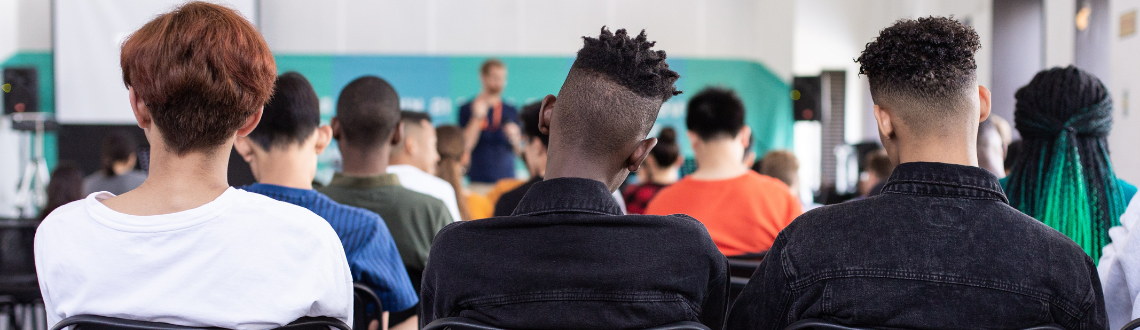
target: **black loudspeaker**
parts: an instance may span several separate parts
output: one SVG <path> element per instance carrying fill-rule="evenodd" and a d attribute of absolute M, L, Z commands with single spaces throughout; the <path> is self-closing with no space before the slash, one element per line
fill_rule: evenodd
<path fill-rule="evenodd" d="M 32 67 L 10 67 L 3 70 L 4 115 L 20 112 L 38 112 L 38 89 L 37 70 Z"/>
<path fill-rule="evenodd" d="M 795 77 L 793 80 L 793 89 L 791 96 L 793 102 L 794 120 L 799 121 L 817 121 L 821 120 L 822 112 L 821 106 L 822 102 L 821 93 L 821 79 L 818 75 L 811 77 Z"/>

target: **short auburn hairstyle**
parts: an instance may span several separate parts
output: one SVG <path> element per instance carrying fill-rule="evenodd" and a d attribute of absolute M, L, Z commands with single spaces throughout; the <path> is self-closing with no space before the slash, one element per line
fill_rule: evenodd
<path fill-rule="evenodd" d="M 210 3 L 195 1 L 181 6 L 152 20 L 131 35 L 123 44 L 120 59 L 124 83 L 145 103 L 169 150 L 179 155 L 194 151 L 205 151 L 222 145 L 252 115 L 265 105 L 273 92 L 276 75 L 275 61 L 266 43 L 257 29 L 233 9 Z"/>

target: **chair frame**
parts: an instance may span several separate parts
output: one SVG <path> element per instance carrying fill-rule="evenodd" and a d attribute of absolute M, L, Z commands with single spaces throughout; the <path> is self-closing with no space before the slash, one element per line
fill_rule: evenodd
<path fill-rule="evenodd" d="M 50 330 L 63 330 L 69 327 L 76 330 L 80 330 L 88 328 L 98 330 L 219 330 L 223 328 L 213 327 L 196 327 L 177 325 L 167 323 L 132 320 L 111 317 L 92 315 L 76 315 L 64 319 L 53 326 Z M 301 330 L 334 328 L 338 330 L 354 330 L 346 324 L 338 319 L 330 317 L 302 317 L 292 322 L 274 330 Z"/>
<path fill-rule="evenodd" d="M 450 317 L 437 319 L 425 326 L 422 330 L 506 330 L 462 317 Z M 645 329 L 648 330 L 709 330 L 711 329 L 701 323 L 690 321 L 683 321 Z"/>
<path fill-rule="evenodd" d="M 812 319 L 804 319 L 796 322 L 783 329 L 786 330 L 804 330 L 808 329 L 825 330 L 867 330 L 867 328 L 862 328 L 846 326 L 821 319 L 814 318 Z M 1066 329 L 1056 324 L 1045 324 L 1031 327 L 1023 330 L 1066 330 Z"/>

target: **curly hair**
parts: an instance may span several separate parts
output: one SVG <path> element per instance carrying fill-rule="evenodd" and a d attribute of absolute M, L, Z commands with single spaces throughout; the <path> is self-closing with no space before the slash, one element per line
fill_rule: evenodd
<path fill-rule="evenodd" d="M 969 107 L 971 88 L 976 80 L 976 66 L 974 54 L 980 47 L 979 35 L 971 28 L 952 18 L 931 16 L 915 20 L 903 19 L 881 31 L 878 37 L 867 45 L 860 57 L 856 60 L 860 65 L 860 73 L 868 77 L 874 102 L 900 112 L 905 121 L 913 125 L 928 123 L 944 123 L 961 109 Z"/>
<path fill-rule="evenodd" d="M 600 35 L 596 38 L 584 37 L 584 46 L 578 53 L 572 68 L 582 69 L 601 74 L 635 93 L 644 97 L 659 98 L 663 102 L 682 92 L 676 90 L 674 84 L 680 75 L 671 70 L 665 61 L 666 55 L 664 50 L 650 51 L 656 42 L 647 40 L 646 32 L 642 30 L 638 36 L 631 39 L 624 28 L 611 33 L 606 27 L 602 27 Z"/>

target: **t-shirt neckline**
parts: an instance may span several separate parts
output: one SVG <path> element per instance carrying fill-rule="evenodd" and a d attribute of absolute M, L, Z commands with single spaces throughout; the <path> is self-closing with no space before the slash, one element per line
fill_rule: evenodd
<path fill-rule="evenodd" d="M 238 198 L 241 193 L 232 186 L 212 201 L 195 208 L 177 212 L 165 214 L 144 216 L 128 214 L 116 211 L 104 205 L 101 201 L 116 196 L 106 191 L 91 193 L 84 201 L 92 217 L 96 222 L 113 229 L 126 232 L 152 233 L 178 230 L 198 225 L 214 219 L 223 214 L 233 204 L 233 200 Z"/>

